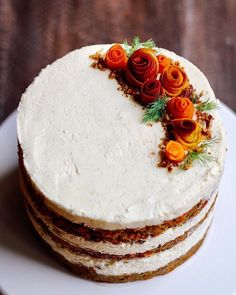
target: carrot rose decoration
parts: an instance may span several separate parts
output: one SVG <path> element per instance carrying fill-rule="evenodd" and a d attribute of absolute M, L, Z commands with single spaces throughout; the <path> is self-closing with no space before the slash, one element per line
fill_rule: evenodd
<path fill-rule="evenodd" d="M 157 59 L 159 63 L 159 72 L 162 73 L 163 73 L 163 72 L 165 69 L 166 68 L 169 66 L 171 61 L 170 62 L 170 58 L 166 57 L 168 56 L 162 55 L 161 54 L 157 56 Z"/>
<path fill-rule="evenodd" d="M 149 80 L 145 82 L 141 88 L 140 95 L 140 99 L 143 104 L 146 105 L 153 102 L 153 101 L 157 99 L 157 97 L 162 95 L 164 94 L 164 90 L 159 80 Z"/>
<path fill-rule="evenodd" d="M 164 89 L 169 96 L 177 96 L 187 87 L 189 82 L 186 74 L 183 69 L 175 65 L 170 65 L 169 67 L 165 69 L 163 73 L 161 75 L 160 80 Z"/>
<path fill-rule="evenodd" d="M 167 144 L 165 150 L 165 154 L 168 159 L 173 162 L 180 162 L 184 159 L 185 155 L 185 153 L 184 149 L 180 143 L 172 140 L 170 140 Z"/>
<path fill-rule="evenodd" d="M 183 146 L 187 149 L 193 149 L 202 141 L 203 137 L 201 131 L 202 131 L 200 125 L 196 122 L 190 119 L 177 119 L 172 121 L 172 122 L 174 129 L 174 134 L 176 141 L 177 141 Z"/>
<path fill-rule="evenodd" d="M 141 48 L 141 49 L 136 50 L 130 57 L 127 64 L 126 77 L 128 82 L 134 86 L 139 87 L 141 87 L 147 80 L 151 80 L 156 79 L 159 68 L 159 65 L 156 57 L 153 50 L 145 48 Z"/>
<path fill-rule="evenodd" d="M 114 44 L 107 52 L 105 58 L 105 62 L 109 69 L 115 70 L 118 69 L 125 69 L 127 64 L 128 56 L 127 58 L 126 52 L 121 45 L 117 44 Z"/>
<path fill-rule="evenodd" d="M 189 98 L 183 97 L 174 97 L 168 101 L 167 107 L 167 111 L 170 117 L 171 118 L 175 119 L 186 118 L 192 119 L 194 112 L 194 106 L 192 102 Z"/>

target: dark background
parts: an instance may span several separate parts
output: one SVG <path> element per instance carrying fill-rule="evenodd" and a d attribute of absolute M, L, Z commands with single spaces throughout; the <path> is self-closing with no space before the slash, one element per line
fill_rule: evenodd
<path fill-rule="evenodd" d="M 236 0 L 88 0 L 0 0 L 0 123 L 12 111 L 17 107 L 21 94 L 39 72 L 41 68 L 74 49 L 88 44 L 121 42 L 126 38 L 131 39 L 138 34 L 142 40 L 153 38 L 159 47 L 164 47 L 185 57 L 197 65 L 207 76 L 218 98 L 219 98 L 236 112 Z"/>

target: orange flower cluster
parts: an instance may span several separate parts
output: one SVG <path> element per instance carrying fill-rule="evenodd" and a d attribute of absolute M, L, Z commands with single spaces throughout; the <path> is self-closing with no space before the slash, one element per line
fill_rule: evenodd
<path fill-rule="evenodd" d="M 202 134 L 202 129 L 199 124 L 199 123 L 191 119 L 173 119 L 172 123 L 174 130 L 174 134 L 175 140 L 174 142 L 178 143 L 178 147 L 180 145 L 184 151 L 192 150 L 197 147 L 197 145 L 205 138 Z M 168 148 L 171 141 L 169 141 L 166 146 L 165 154 L 168 159 L 173 162 L 178 162 L 183 160 L 185 156 L 185 152 L 182 159 L 180 156 L 177 160 L 173 158 L 173 153 L 171 154 Z"/>
<path fill-rule="evenodd" d="M 174 133 L 175 140 L 186 150 L 190 150 L 195 148 L 201 142 L 203 138 L 202 134 L 202 130 L 200 126 L 196 121 L 192 120 L 194 112 L 194 106 L 192 102 L 189 98 L 183 97 L 173 97 L 168 101 L 167 106 L 167 112 L 172 122 Z M 170 157 L 168 152 L 166 152 L 166 155 L 169 160 L 172 161 L 171 157 Z"/>
<path fill-rule="evenodd" d="M 172 60 L 163 54 L 155 55 L 155 50 L 147 48 L 141 48 L 134 51 L 132 55 L 128 58 L 126 52 L 120 44 L 114 44 L 107 52 L 105 58 L 105 62 L 108 67 L 113 70 L 124 70 L 127 81 L 131 85 L 140 89 L 148 81 L 155 80 L 159 77 L 158 72 L 160 76 L 159 82 L 160 81 L 162 90 L 154 96 L 153 94 L 152 98 L 145 99 L 144 96 L 141 96 L 141 101 L 145 104 L 149 103 L 154 101 L 160 93 L 165 93 L 170 96 L 173 97 L 179 96 L 183 90 L 187 88 L 189 84 L 188 78 L 185 72 L 181 67 L 176 64 L 173 64 Z"/>
<path fill-rule="evenodd" d="M 164 95 L 164 90 L 160 82 L 157 78 L 159 70 L 159 63 L 157 58 L 155 54 L 155 50 L 147 48 L 141 48 L 134 51 L 132 55 L 128 58 L 126 52 L 120 44 L 114 44 L 107 52 L 105 58 L 105 62 L 108 68 L 112 70 L 120 70 L 124 71 L 125 76 L 128 83 L 136 88 L 140 91 L 140 100 L 142 104 L 146 105 L 152 102 L 160 95 Z"/>
<path fill-rule="evenodd" d="M 193 120 L 194 112 L 194 106 L 193 102 L 182 94 L 189 86 L 189 80 L 183 68 L 166 56 L 162 54 L 156 56 L 154 50 L 146 48 L 137 49 L 128 59 L 126 52 L 121 45 L 115 44 L 106 52 L 105 62 L 108 67 L 113 70 L 122 70 L 127 81 L 130 84 L 138 90 L 140 101 L 145 106 L 153 102 L 159 97 L 165 94 L 169 97 L 166 107 L 166 111 L 173 127 L 173 134 L 174 140 L 170 140 L 165 147 L 165 154 L 167 159 L 173 163 L 177 163 L 182 162 L 189 150 L 194 150 L 204 138 L 202 129 L 198 122 Z"/>
<path fill-rule="evenodd" d="M 107 52 L 105 58 L 105 62 L 108 67 L 113 70 L 123 70 L 127 81 L 131 85 L 139 89 L 140 91 L 140 101 L 145 105 L 149 104 L 165 93 L 171 97 L 175 97 L 181 94 L 181 93 L 189 84 L 188 77 L 182 68 L 172 62 L 172 60 L 163 54 L 155 55 L 155 50 L 148 48 L 142 48 L 138 49 L 128 58 L 126 52 L 120 44 L 114 44 Z"/>

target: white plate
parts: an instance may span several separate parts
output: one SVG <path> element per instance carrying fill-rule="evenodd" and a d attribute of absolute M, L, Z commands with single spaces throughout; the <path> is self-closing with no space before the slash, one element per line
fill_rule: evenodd
<path fill-rule="evenodd" d="M 104 294 L 132 294 L 152 294 L 173 295 L 198 294 L 231 295 L 236 294 L 236 196 L 235 192 L 236 178 L 236 115 L 229 109 L 221 103 L 221 113 L 227 134 L 228 150 L 225 170 L 221 184 L 214 221 L 206 240 L 198 252 L 185 263 L 169 274 L 149 280 L 123 284 L 113 284 L 97 283 L 78 278 L 59 265 L 42 246 L 27 219 L 17 181 L 17 170 L 16 127 L 15 120 L 17 115 L 14 111 L 0 127 L 0 247 L 0 283 L 3 292 L 10 295 L 65 294 Z"/>

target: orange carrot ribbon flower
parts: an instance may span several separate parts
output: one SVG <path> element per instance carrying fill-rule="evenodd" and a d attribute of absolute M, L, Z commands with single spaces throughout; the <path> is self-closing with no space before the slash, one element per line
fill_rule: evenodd
<path fill-rule="evenodd" d="M 140 95 L 140 99 L 143 104 L 146 105 L 156 100 L 158 96 L 162 96 L 164 94 L 164 90 L 159 80 L 149 80 L 145 82 L 141 88 Z"/>
<path fill-rule="evenodd" d="M 185 155 L 185 153 L 184 149 L 180 143 L 176 141 L 170 140 L 167 144 L 166 143 L 165 154 L 168 159 L 173 162 L 180 162 L 184 159 Z"/>
<path fill-rule="evenodd" d="M 183 90 L 187 87 L 189 83 L 188 78 L 186 74 L 183 69 L 178 66 L 174 65 L 170 65 L 169 67 L 165 69 L 163 73 L 161 75 L 160 80 L 164 89 L 169 96 L 176 96 L 180 95 Z"/>
<path fill-rule="evenodd" d="M 192 102 L 189 98 L 183 97 L 174 97 L 168 101 L 167 107 L 167 111 L 170 117 L 170 118 L 175 119 L 187 118 L 192 119 L 194 112 L 194 106 Z"/>
<path fill-rule="evenodd" d="M 157 59 L 159 63 L 159 73 L 163 73 L 163 72 L 165 69 L 166 68 L 170 65 L 171 59 L 166 56 L 161 54 L 157 56 Z"/>
<path fill-rule="evenodd" d="M 113 70 L 120 69 L 125 69 L 127 64 L 128 58 L 126 54 L 126 52 L 120 44 L 114 44 L 107 52 L 105 58 L 105 62 L 109 69 Z"/>
<path fill-rule="evenodd" d="M 139 87 L 141 87 L 147 80 L 151 80 L 156 79 L 159 68 L 159 65 L 156 57 L 153 50 L 145 48 L 141 48 L 141 49 L 136 50 L 130 57 L 127 64 L 126 77 L 128 82 L 134 86 Z"/>
<path fill-rule="evenodd" d="M 189 119 L 177 119 L 172 121 L 172 122 L 174 129 L 174 134 L 176 141 L 177 141 L 183 146 L 187 149 L 192 149 L 196 148 L 199 143 L 203 140 L 202 130 L 200 126 L 196 121 Z"/>

